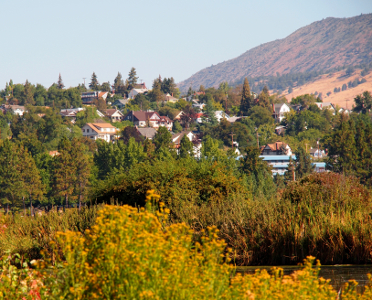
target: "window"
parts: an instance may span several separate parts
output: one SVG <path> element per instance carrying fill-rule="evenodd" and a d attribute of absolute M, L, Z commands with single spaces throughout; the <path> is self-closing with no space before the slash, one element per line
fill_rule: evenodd
<path fill-rule="evenodd" d="M 83 132 L 85 132 L 85 129 L 82 129 Z"/>
<path fill-rule="evenodd" d="M 89 133 L 89 129 L 87 129 L 87 133 Z"/>

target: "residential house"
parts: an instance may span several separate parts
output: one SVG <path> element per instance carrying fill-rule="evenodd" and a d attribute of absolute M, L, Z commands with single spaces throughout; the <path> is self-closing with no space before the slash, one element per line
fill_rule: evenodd
<path fill-rule="evenodd" d="M 146 139 L 152 140 L 156 134 L 157 130 L 151 127 L 140 128 L 136 126 L 136 128 L 140 135 L 144 137 Z"/>
<path fill-rule="evenodd" d="M 219 123 L 221 120 L 222 119 L 229 119 L 230 117 L 223 111 L 215 111 L 215 116 L 217 119 Z"/>
<path fill-rule="evenodd" d="M 166 127 L 167 129 L 171 131 L 173 126 L 173 121 L 169 118 L 165 116 L 160 116 L 157 112 L 149 111 L 130 111 L 124 116 L 123 120 L 128 120 L 132 122 L 135 126 L 142 127 L 149 127 L 158 128 L 162 126 Z"/>
<path fill-rule="evenodd" d="M 261 147 L 261 155 L 292 155 L 292 151 L 289 145 L 285 143 L 279 141 L 274 143 L 265 145 Z"/>
<path fill-rule="evenodd" d="M 129 100 L 130 99 L 119 99 L 115 101 L 112 105 L 112 106 L 116 106 L 118 109 L 122 109 L 128 104 Z"/>
<path fill-rule="evenodd" d="M 341 113 L 343 113 L 349 115 L 350 114 L 350 110 L 349 109 L 341 108 L 340 108 L 338 112 Z"/>
<path fill-rule="evenodd" d="M 4 112 L 2 113 L 7 113 L 8 111 L 16 115 L 24 116 L 23 115 L 26 111 L 24 106 L 16 105 L 12 105 L 4 104 L 0 106 L 0 109 Z"/>
<path fill-rule="evenodd" d="M 110 124 L 108 123 L 88 123 L 82 127 L 82 133 L 84 134 L 82 135 L 94 140 L 100 139 L 104 140 L 108 142 L 112 141 L 118 138 L 118 134 L 119 130 Z"/>
<path fill-rule="evenodd" d="M 148 92 L 148 89 L 146 88 L 136 88 L 132 89 L 129 93 L 128 96 L 129 99 L 133 99 L 137 96 L 136 95 L 140 94 L 144 94 Z"/>
<path fill-rule="evenodd" d="M 194 134 L 190 131 L 182 131 L 182 132 L 175 134 L 172 137 L 172 142 L 174 143 L 175 147 L 177 150 L 178 153 L 179 151 L 180 145 L 182 138 L 186 135 L 189 140 L 193 143 L 193 151 L 194 157 L 199 158 L 200 158 L 202 144 L 200 140 L 197 140 L 195 134 Z"/>
<path fill-rule="evenodd" d="M 278 135 L 284 135 L 285 131 L 286 131 L 286 127 L 281 125 L 276 127 L 275 128 L 275 133 Z"/>
<path fill-rule="evenodd" d="M 108 92 L 94 91 L 90 91 L 88 92 L 83 92 L 81 96 L 82 100 L 82 103 L 85 105 L 89 105 L 93 104 L 94 100 L 96 100 L 99 98 L 103 98 L 105 101 L 108 95 Z"/>
<path fill-rule="evenodd" d="M 320 108 L 318 109 L 324 110 L 322 109 L 327 109 L 331 110 L 332 114 L 334 115 L 336 112 L 336 110 L 333 104 L 329 102 L 316 102 L 315 104 Z"/>
<path fill-rule="evenodd" d="M 193 102 L 192 107 L 197 108 L 201 111 L 202 111 L 206 104 L 202 103 L 194 103 Z"/>
<path fill-rule="evenodd" d="M 205 115 L 202 113 L 196 113 L 196 115 L 195 113 L 193 117 L 194 121 L 195 121 L 199 123 L 202 123 L 203 122 L 202 117 Z"/>
<path fill-rule="evenodd" d="M 176 102 L 180 99 L 173 97 L 173 92 L 171 96 L 168 92 L 165 96 L 165 102 L 177 103 Z"/>
<path fill-rule="evenodd" d="M 326 156 L 326 154 L 324 150 L 319 149 L 319 150 L 316 148 L 311 148 L 309 152 L 311 153 L 309 154 L 315 158 L 322 158 Z"/>
<path fill-rule="evenodd" d="M 184 115 L 184 112 L 182 111 L 180 111 L 174 118 L 173 120 L 181 120 L 182 115 Z"/>
<path fill-rule="evenodd" d="M 67 118 L 74 124 L 76 121 L 77 113 L 84 110 L 84 108 L 73 108 L 71 109 L 61 109 L 60 114 L 62 117 L 66 117 Z"/>
<path fill-rule="evenodd" d="M 286 113 L 290 112 L 290 107 L 285 103 L 282 103 L 278 104 L 273 104 L 273 116 L 275 120 L 275 121 L 280 122 L 285 118 L 285 113 Z"/>
<path fill-rule="evenodd" d="M 120 122 L 123 118 L 124 116 L 119 110 L 115 109 L 106 109 L 104 112 L 105 116 L 109 118 L 111 121 L 112 122 Z"/>
<path fill-rule="evenodd" d="M 227 121 L 231 123 L 236 123 L 234 122 L 239 121 L 243 118 L 247 118 L 245 116 L 241 116 L 237 117 L 238 116 L 235 116 L 227 118 Z"/>

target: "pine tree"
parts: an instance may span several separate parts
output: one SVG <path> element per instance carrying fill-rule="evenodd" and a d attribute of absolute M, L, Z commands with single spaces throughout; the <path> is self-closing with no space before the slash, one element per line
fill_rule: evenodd
<path fill-rule="evenodd" d="M 206 105 L 203 110 L 206 116 L 205 120 L 204 120 L 212 126 L 214 126 L 218 124 L 218 121 L 215 115 L 216 108 L 215 110 L 213 103 L 213 98 L 208 100 L 206 104 Z"/>
<path fill-rule="evenodd" d="M 249 109 L 252 107 L 252 98 L 249 83 L 247 78 L 245 78 L 244 81 L 241 99 L 240 110 L 240 114 L 243 116 L 247 116 L 248 114 Z"/>
<path fill-rule="evenodd" d="M 126 93 L 126 88 L 120 72 L 119 71 L 114 81 L 114 85 L 115 93 L 118 94 L 124 95 L 125 91 Z"/>
<path fill-rule="evenodd" d="M 22 94 L 24 101 L 24 105 L 35 105 L 34 96 L 34 95 L 31 84 L 30 84 L 27 79 L 26 82 L 24 86 L 24 90 L 23 90 Z"/>
<path fill-rule="evenodd" d="M 0 146 L 0 198 L 1 202 L 6 208 L 6 212 L 9 213 L 9 204 L 12 209 L 20 205 L 19 200 L 22 196 L 23 191 L 22 187 L 21 176 L 19 165 L 22 163 L 18 154 L 18 149 L 16 145 L 11 142 L 6 138 Z"/>
<path fill-rule="evenodd" d="M 154 138 L 153 139 L 154 145 L 155 143 L 156 151 L 157 151 L 162 148 L 167 149 L 173 149 L 172 136 L 172 134 L 168 131 L 166 127 L 160 127 L 157 132 Z"/>
<path fill-rule="evenodd" d="M 297 179 L 299 179 L 309 174 L 313 171 L 314 167 L 311 163 L 311 159 L 309 154 L 307 153 L 303 147 L 298 147 L 298 148 L 295 154 L 296 155 L 295 164 L 296 165 L 295 170 Z"/>
<path fill-rule="evenodd" d="M 179 155 L 182 158 L 192 157 L 194 156 L 193 149 L 193 144 L 187 136 L 186 133 L 182 138 L 180 142 Z"/>
<path fill-rule="evenodd" d="M 94 71 L 91 78 L 91 81 L 89 85 L 89 88 L 94 91 L 98 91 L 99 89 L 99 83 L 96 75 Z"/>
<path fill-rule="evenodd" d="M 358 159 L 358 155 L 355 138 L 356 135 L 354 122 L 350 118 L 350 121 L 345 114 L 341 114 L 341 121 L 339 126 L 330 137 L 327 141 L 328 155 L 328 164 L 334 172 L 342 172 L 349 175 L 355 173 L 355 167 L 357 164 Z"/>
<path fill-rule="evenodd" d="M 54 156 L 54 163 L 53 168 L 54 176 L 54 189 L 56 196 L 63 197 L 67 208 L 69 205 L 69 196 L 73 195 L 75 178 L 76 174 L 74 173 L 76 168 L 72 159 L 71 152 L 72 154 L 72 147 L 71 143 L 68 139 L 64 137 L 59 144 L 58 149 L 59 155 Z"/>
<path fill-rule="evenodd" d="M 263 107 L 266 108 L 270 108 L 270 102 L 268 89 L 266 85 L 265 85 L 262 91 L 259 95 L 258 100 L 258 105 Z"/>
<path fill-rule="evenodd" d="M 92 166 L 92 161 L 90 156 L 88 155 L 86 147 L 79 139 L 73 138 L 71 145 L 71 160 L 73 163 L 72 169 L 74 169 L 73 185 L 74 189 L 74 197 L 78 199 L 78 205 L 80 211 L 82 203 L 84 200 L 84 198 L 87 194 L 90 174 Z"/>
<path fill-rule="evenodd" d="M 62 78 L 60 72 L 59 74 L 59 78 L 57 84 L 58 89 L 62 89 L 66 86 L 63 84 Z"/>
<path fill-rule="evenodd" d="M 33 214 L 33 208 L 32 204 L 33 200 L 41 200 L 45 191 L 45 187 L 42 182 L 39 171 L 33 158 L 30 152 L 21 144 L 19 147 L 19 156 L 22 163 L 19 164 L 19 171 L 21 175 L 22 193 L 23 207 L 25 211 L 25 198 L 29 199 L 30 207 L 30 211 L 31 217 Z"/>
<path fill-rule="evenodd" d="M 292 158 L 290 157 L 289 163 L 287 169 L 287 170 L 284 175 L 284 179 L 286 183 L 287 185 L 287 183 L 295 180 L 296 178 L 295 168 L 295 164 L 293 162 Z"/>
<path fill-rule="evenodd" d="M 137 83 L 138 78 L 137 75 L 136 70 L 133 66 L 128 74 L 128 79 L 129 89 L 135 88 L 135 86 Z"/>

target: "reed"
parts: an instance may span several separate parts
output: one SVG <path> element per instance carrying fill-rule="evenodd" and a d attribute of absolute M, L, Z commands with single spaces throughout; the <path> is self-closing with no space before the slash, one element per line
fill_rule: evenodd
<path fill-rule="evenodd" d="M 7 215 L 2 215 L 0 219 L 0 256 L 17 253 L 22 256 L 26 256 L 29 260 L 41 258 L 41 252 L 43 249 L 47 253 L 51 251 L 50 246 L 50 241 L 56 241 L 56 232 L 64 232 L 68 230 L 73 230 L 82 233 L 93 225 L 100 206 L 92 206 L 91 208 L 83 207 L 80 212 L 78 209 L 68 209 L 64 212 L 58 212 L 55 210 L 50 211 L 41 215 L 35 215 L 35 217 L 25 216 L 23 214 Z"/>

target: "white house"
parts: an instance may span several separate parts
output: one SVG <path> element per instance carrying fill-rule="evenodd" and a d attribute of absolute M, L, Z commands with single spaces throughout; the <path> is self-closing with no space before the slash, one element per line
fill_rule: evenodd
<path fill-rule="evenodd" d="M 320 108 L 318 109 L 324 110 L 322 109 L 327 109 L 331 110 L 332 114 L 334 115 L 336 111 L 336 110 L 332 103 L 328 102 L 316 102 L 315 104 Z"/>
<path fill-rule="evenodd" d="M 202 144 L 201 141 L 196 140 L 196 136 L 190 131 L 182 131 L 182 132 L 175 134 L 172 137 L 172 141 L 174 144 L 177 151 L 178 152 L 180 147 L 180 143 L 183 137 L 186 136 L 193 144 L 193 153 L 195 158 L 200 158 Z"/>
<path fill-rule="evenodd" d="M 290 112 L 290 108 L 286 103 L 282 103 L 280 104 L 273 104 L 273 116 L 276 121 L 281 122 L 285 117 L 285 113 L 286 113 Z"/>
<path fill-rule="evenodd" d="M 0 108 L 6 113 L 8 111 L 12 112 L 13 114 L 23 116 L 24 112 L 26 111 L 24 106 L 16 105 L 9 105 L 3 104 Z"/>
<path fill-rule="evenodd" d="M 225 118 L 227 119 L 231 118 L 223 111 L 215 111 L 215 117 L 217 118 L 218 122 L 222 121 L 220 120 Z"/>
<path fill-rule="evenodd" d="M 193 107 L 197 108 L 201 110 L 203 110 L 203 108 L 204 108 L 206 104 L 202 103 L 198 104 L 200 103 L 193 103 L 192 106 Z"/>
<path fill-rule="evenodd" d="M 122 120 L 124 116 L 119 110 L 115 109 L 106 109 L 104 112 L 105 116 L 109 118 L 113 122 L 117 122 Z"/>
<path fill-rule="evenodd" d="M 310 155 L 311 155 L 315 158 L 322 158 L 326 156 L 326 154 L 324 150 L 319 149 L 319 151 L 317 148 L 314 148 L 310 149 Z"/>
<path fill-rule="evenodd" d="M 145 88 L 136 89 L 135 88 L 133 89 L 129 92 L 128 97 L 130 99 L 134 99 L 137 94 L 142 94 L 148 92 L 148 90 L 149 89 Z"/>
<path fill-rule="evenodd" d="M 88 123 L 82 127 L 82 133 L 84 134 L 82 135 L 94 140 L 101 139 L 105 140 L 107 142 L 114 140 L 118 137 L 117 133 L 118 135 L 119 130 L 110 124 L 108 123 Z"/>

